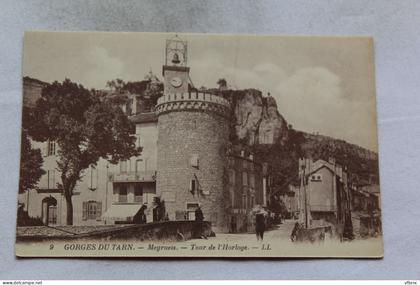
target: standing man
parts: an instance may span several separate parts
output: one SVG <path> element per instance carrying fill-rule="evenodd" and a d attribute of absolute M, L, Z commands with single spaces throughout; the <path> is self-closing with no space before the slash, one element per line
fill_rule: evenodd
<path fill-rule="evenodd" d="M 255 228 L 256 232 L 257 240 L 261 240 L 262 242 L 263 238 L 265 229 L 265 218 L 263 213 L 262 212 L 258 212 L 256 215 L 256 219 Z"/>
<path fill-rule="evenodd" d="M 203 224 L 204 218 L 203 213 L 200 206 L 199 205 L 195 211 L 195 219 L 197 226 L 197 232 L 199 237 L 206 239 L 206 238 L 203 232 Z"/>
<path fill-rule="evenodd" d="M 298 222 L 296 222 L 293 229 L 290 237 L 292 242 L 293 242 L 297 241 L 298 235 L 299 229 L 300 231 L 300 226 Z"/>

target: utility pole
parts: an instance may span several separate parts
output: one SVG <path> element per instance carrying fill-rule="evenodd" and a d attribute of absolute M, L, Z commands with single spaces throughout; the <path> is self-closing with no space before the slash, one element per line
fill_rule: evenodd
<path fill-rule="evenodd" d="M 299 222 L 304 222 L 306 227 L 307 222 L 306 215 L 306 200 L 305 181 L 305 167 L 306 167 L 304 158 L 303 160 L 302 158 L 300 165 L 300 177 L 299 202 L 300 205 L 299 206 L 301 212 L 299 216 L 300 216 L 299 220 L 301 221 Z"/>
<path fill-rule="evenodd" d="M 308 216 L 307 197 L 307 193 L 305 183 L 306 177 L 305 169 L 306 171 L 306 161 L 305 159 L 305 163 L 302 168 L 303 168 L 302 175 L 302 182 L 304 194 L 304 205 L 305 223 L 305 228 L 308 228 Z"/>
<path fill-rule="evenodd" d="M 300 188 L 300 192 L 299 196 L 303 194 L 303 200 L 300 206 L 300 207 L 303 212 L 303 218 L 301 214 L 301 221 L 303 221 L 306 229 L 307 228 L 309 227 L 309 216 L 308 205 L 309 201 L 308 200 L 308 196 L 306 184 L 306 170 L 307 162 L 306 158 L 303 158 L 300 166 L 301 168 L 301 180 L 300 184 L 301 184 Z"/>
<path fill-rule="evenodd" d="M 105 186 L 106 190 L 105 197 L 105 212 L 108 208 L 108 191 L 109 175 L 109 165 L 107 162 L 106 167 L 106 182 Z"/>

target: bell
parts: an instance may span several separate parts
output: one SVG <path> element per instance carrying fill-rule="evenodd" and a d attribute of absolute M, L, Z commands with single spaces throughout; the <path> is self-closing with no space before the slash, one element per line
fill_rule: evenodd
<path fill-rule="evenodd" d="M 173 64 L 179 64 L 180 62 L 180 61 L 179 57 L 177 53 L 174 53 L 174 55 L 172 61 Z"/>

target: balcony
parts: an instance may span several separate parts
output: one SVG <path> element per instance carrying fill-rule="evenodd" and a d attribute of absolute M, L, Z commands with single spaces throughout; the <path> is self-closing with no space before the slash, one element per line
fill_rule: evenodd
<path fill-rule="evenodd" d="M 144 182 L 155 182 L 156 180 L 156 172 L 155 170 L 152 170 L 148 171 L 127 172 L 116 173 L 111 176 L 111 180 L 113 183 L 117 183 Z"/>

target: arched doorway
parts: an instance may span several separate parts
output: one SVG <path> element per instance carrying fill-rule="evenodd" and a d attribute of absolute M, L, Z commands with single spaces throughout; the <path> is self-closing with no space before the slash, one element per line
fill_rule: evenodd
<path fill-rule="evenodd" d="M 46 225 L 56 225 L 57 223 L 57 200 L 54 198 L 50 196 L 51 197 L 47 197 L 42 200 L 42 222 Z"/>

